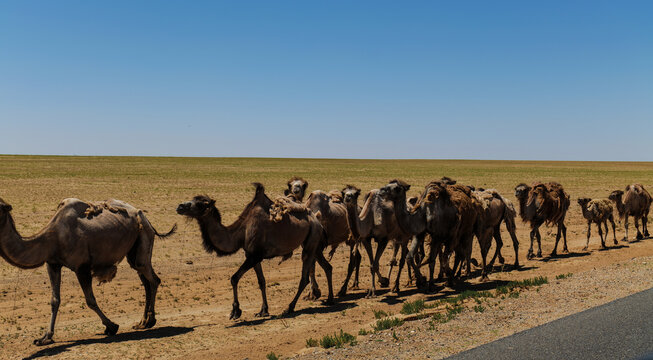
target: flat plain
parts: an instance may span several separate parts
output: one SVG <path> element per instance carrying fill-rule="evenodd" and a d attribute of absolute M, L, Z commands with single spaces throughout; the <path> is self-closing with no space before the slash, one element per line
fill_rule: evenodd
<path fill-rule="evenodd" d="M 62 301 L 52 346 L 35 347 L 31 340 L 41 336 L 49 320 L 50 287 L 45 269 L 20 270 L 0 261 L 0 358 L 37 358 L 48 355 L 57 358 L 241 358 L 261 359 L 271 352 L 287 357 L 306 351 L 306 341 L 342 330 L 355 335 L 362 329 L 371 330 L 375 311 L 398 314 L 404 302 L 425 299 L 429 304 L 462 291 L 443 287 L 438 294 L 424 294 L 404 285 L 399 297 L 384 290 L 375 299 L 364 298 L 369 282 L 369 263 L 364 255 L 361 267 L 361 290 L 352 291 L 330 308 L 317 301 L 300 300 L 294 317 L 258 319 L 254 317 L 260 306 L 260 296 L 254 272 L 247 273 L 240 282 L 242 318 L 236 322 L 228 320 L 232 297 L 229 278 L 243 260 L 242 252 L 222 258 L 204 253 L 197 224 L 175 214 L 176 205 L 202 193 L 214 198 L 226 224 L 233 222 L 253 195 L 252 181 L 263 183 L 270 198 L 281 194 L 289 177 L 300 176 L 309 181 L 308 191 L 341 189 L 347 184 L 356 185 L 365 192 L 397 177 L 413 185 L 408 195 L 417 195 L 427 182 L 447 175 L 464 184 L 496 189 L 517 205 L 513 189 L 520 182 L 559 181 L 572 197 L 567 221 L 570 253 L 557 258 L 525 260 L 529 244 L 527 226 L 518 219 L 521 271 L 493 272 L 483 289 L 490 289 L 506 282 L 544 276 L 551 280 L 561 274 L 573 274 L 565 285 L 573 295 L 574 282 L 591 276 L 591 272 L 608 273 L 600 277 L 605 285 L 592 291 L 600 295 L 590 306 L 646 288 L 648 282 L 638 282 L 637 286 L 619 287 L 620 277 L 609 278 L 609 270 L 621 265 L 637 276 L 651 271 L 644 259 L 653 255 L 652 240 L 621 244 L 607 251 L 598 251 L 599 243 L 595 227 L 588 252 L 584 252 L 586 224 L 576 201 L 579 197 L 607 197 L 610 192 L 637 182 L 650 189 L 653 185 L 653 163 L 633 162 L 546 162 L 522 161 L 278 159 L 221 158 L 0 156 L 0 197 L 12 206 L 17 229 L 25 237 L 45 227 L 61 200 L 70 196 L 86 200 L 120 199 L 146 211 L 149 219 L 159 231 L 165 231 L 178 222 L 180 231 L 170 238 L 155 240 L 152 264 L 162 280 L 156 303 L 158 323 L 152 330 L 134 331 L 130 327 L 140 320 L 145 295 L 135 272 L 123 261 L 113 282 L 94 287 L 99 306 L 121 328 L 115 337 L 99 335 L 104 329 L 96 315 L 87 308 L 74 275 L 68 269 L 63 272 Z M 301 263 L 297 251 L 292 259 L 279 265 L 277 259 L 264 261 L 271 315 L 279 315 L 291 299 L 298 283 Z M 506 321 L 506 329 L 481 331 L 462 343 L 452 337 L 451 343 L 428 344 L 431 357 L 443 357 L 518 331 Z M 564 305 L 554 297 L 538 300 L 541 313 L 530 313 L 522 323 L 532 326 L 565 315 L 552 310 Z M 347 267 L 347 248 L 342 245 L 333 257 L 335 289 L 340 287 Z M 468 311 L 456 321 L 491 323 L 490 312 Z M 461 328 L 423 328 L 412 329 L 443 340 Z M 555 232 L 551 227 L 543 229 L 543 253 L 551 253 Z M 378 335 L 360 335 L 358 349 L 374 346 Z M 504 232 L 504 255 L 508 265 L 514 260 L 512 245 Z M 390 251 L 386 250 L 380 270 L 387 273 Z M 541 291 L 556 293 L 554 280 Z M 324 294 L 327 287 L 319 269 L 318 278 Z M 617 224 L 617 239 L 623 238 L 623 224 Z M 384 337 L 377 344 L 394 342 L 401 340 Z M 478 285 L 478 277 L 467 281 L 471 287 Z M 355 356 L 377 356 L 371 350 Z M 407 323 L 398 329 L 414 326 Z"/>

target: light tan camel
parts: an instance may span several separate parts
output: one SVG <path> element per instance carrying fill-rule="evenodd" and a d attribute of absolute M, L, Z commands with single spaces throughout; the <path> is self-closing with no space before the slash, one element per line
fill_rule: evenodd
<path fill-rule="evenodd" d="M 50 222 L 37 234 L 24 239 L 17 231 L 11 213 L 12 207 L 0 198 L 0 256 L 12 265 L 26 270 L 39 267 L 46 263 L 52 290 L 51 308 L 52 312 L 50 323 L 43 337 L 33 341 L 37 345 L 45 345 L 53 342 L 54 328 L 60 302 L 61 267 L 66 267 L 74 272 L 84 293 L 87 306 L 98 314 L 105 328 L 104 334 L 113 335 L 117 333 L 119 326 L 106 317 L 97 304 L 92 287 L 92 277 L 97 278 L 101 282 L 111 281 L 116 274 L 117 269 L 116 265 L 126 256 L 130 266 L 137 271 L 144 287 L 146 298 L 143 319 L 133 328 L 138 329 L 151 328 L 156 322 L 154 310 L 157 290 L 160 280 L 153 270 L 151 261 L 154 236 L 167 237 L 175 231 L 176 225 L 167 234 L 159 234 L 147 219 L 142 211 L 124 202 L 112 199 L 102 202 L 88 203 L 71 197 L 62 201 Z"/>
<path fill-rule="evenodd" d="M 628 241 L 628 217 L 633 216 L 635 220 L 635 225 L 637 232 L 636 239 L 640 240 L 650 236 L 647 227 L 647 220 L 652 200 L 651 196 L 645 188 L 640 184 L 633 184 L 626 187 L 625 197 L 624 192 L 620 190 L 614 191 L 610 194 L 609 199 L 615 202 L 620 219 L 624 219 L 625 233 L 624 241 Z M 643 236 L 639 229 L 639 222 L 640 218 L 642 222 L 642 230 L 644 234 Z"/>
<path fill-rule="evenodd" d="M 609 221 L 611 222 L 613 230 L 614 244 L 618 244 L 616 237 L 615 222 L 614 223 L 613 208 L 609 199 L 597 199 L 593 200 L 589 198 L 579 198 L 578 203 L 581 207 L 583 216 L 587 221 L 588 225 L 586 246 L 582 250 L 588 250 L 591 231 L 591 224 L 594 223 L 597 225 L 601 243 L 601 248 L 606 249 L 605 241 L 609 235 L 609 231 L 607 223 Z M 602 223 L 605 227 L 605 237 L 604 239 L 602 228 L 601 229 Z"/>

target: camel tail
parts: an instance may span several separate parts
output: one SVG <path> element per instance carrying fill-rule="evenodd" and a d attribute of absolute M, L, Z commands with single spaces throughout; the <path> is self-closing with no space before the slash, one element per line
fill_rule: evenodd
<path fill-rule="evenodd" d="M 168 237 L 176 232 L 177 228 L 177 224 L 175 223 L 169 232 L 163 234 L 159 233 L 152 225 L 152 228 L 156 236 L 157 236 L 160 238 L 164 238 Z"/>

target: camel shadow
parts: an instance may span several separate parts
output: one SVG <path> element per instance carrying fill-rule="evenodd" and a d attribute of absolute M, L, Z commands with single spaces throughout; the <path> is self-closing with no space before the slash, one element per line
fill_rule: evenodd
<path fill-rule="evenodd" d="M 74 347 L 82 345 L 103 344 L 107 344 L 141 340 L 150 339 L 156 339 L 176 336 L 185 334 L 193 331 L 194 329 L 190 327 L 168 326 L 146 330 L 132 331 L 99 338 L 85 339 L 62 343 L 54 346 L 42 349 L 27 357 L 23 358 L 25 360 L 34 359 L 56 355 L 63 353 Z"/>
<path fill-rule="evenodd" d="M 629 248 L 629 246 L 627 245 L 616 245 L 612 246 L 607 246 L 606 248 L 600 249 L 596 249 L 599 251 L 607 251 L 619 249 L 624 248 Z"/>
<path fill-rule="evenodd" d="M 268 321 L 275 320 L 291 319 L 304 314 L 325 314 L 327 313 L 338 312 L 359 306 L 353 302 L 338 302 L 332 305 L 324 305 L 313 307 L 309 307 L 294 311 L 293 313 L 285 315 L 274 315 L 269 317 L 254 319 L 256 320 L 242 320 L 227 326 L 227 328 L 236 328 L 244 326 L 259 325 Z"/>
<path fill-rule="evenodd" d="M 539 260 L 538 261 L 544 262 L 548 262 L 561 260 L 563 259 L 581 257 L 588 256 L 592 253 L 588 252 L 568 252 L 570 253 L 566 253 L 558 254 L 554 256 L 550 256 L 550 255 Z"/>
<path fill-rule="evenodd" d="M 437 294 L 432 295 L 426 298 L 427 301 L 431 301 L 438 300 L 446 298 L 450 296 L 454 296 L 462 293 L 466 291 L 486 291 L 493 290 L 501 286 L 505 286 L 511 282 L 504 280 L 491 280 L 489 281 L 473 284 L 466 282 L 458 282 L 452 285 L 454 286 L 443 292 L 444 286 L 439 290 Z"/>

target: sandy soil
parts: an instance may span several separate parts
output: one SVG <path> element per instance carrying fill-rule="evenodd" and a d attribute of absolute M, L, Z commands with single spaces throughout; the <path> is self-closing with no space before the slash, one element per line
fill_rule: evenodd
<path fill-rule="evenodd" d="M 436 294 L 422 294 L 412 287 L 404 288 L 398 297 L 384 289 L 377 298 L 365 299 L 365 290 L 369 285 L 369 265 L 365 258 L 361 270 L 361 290 L 353 291 L 334 306 L 324 306 L 318 301 L 300 301 L 293 317 L 259 319 L 254 317 L 260 306 L 260 297 L 254 272 L 246 274 L 240 284 L 242 319 L 236 322 L 228 320 L 232 297 L 229 278 L 242 260 L 242 254 L 221 258 L 199 254 L 155 261 L 154 266 L 163 281 L 157 299 L 158 323 L 154 329 L 133 332 L 130 327 L 139 321 L 144 301 L 144 294 L 137 276 L 124 262 L 120 264 L 118 276 L 110 283 L 95 287 L 98 303 L 111 319 L 121 325 L 119 335 L 111 337 L 100 335 L 104 329 L 95 314 L 85 306 L 81 291 L 72 273 L 64 269 L 62 288 L 62 301 L 55 336 L 56 343 L 46 347 L 32 346 L 32 340 L 41 335 L 48 321 L 50 289 L 44 269 L 25 271 L 5 267 L 0 283 L 0 357 L 8 358 L 53 356 L 57 358 L 171 358 L 202 359 L 208 358 L 259 359 L 271 352 L 287 357 L 305 349 L 306 338 L 317 338 L 341 330 L 355 334 L 361 329 L 369 329 L 374 320 L 373 309 L 398 314 L 404 301 L 425 298 L 427 302 L 456 293 L 462 289 L 444 288 Z M 556 284 L 545 285 L 531 308 L 538 311 L 526 311 L 527 307 L 520 305 L 521 312 L 495 314 L 469 312 L 433 332 L 423 331 L 424 324 L 408 323 L 399 330 L 400 337 L 407 338 L 406 331 L 429 334 L 435 343 L 423 343 L 437 357 L 451 354 L 537 324 L 650 287 L 650 267 L 636 267 L 632 259 L 653 256 L 653 241 L 647 240 L 631 244 L 621 243 L 619 247 L 604 251 L 597 250 L 597 237 L 590 244 L 590 252 L 580 251 L 584 244 L 584 226 L 570 225 L 570 254 L 553 259 L 546 258 L 527 261 L 522 257 L 527 250 L 525 225 L 519 224 L 518 235 L 522 240 L 521 253 L 522 269 L 491 274 L 491 282 L 480 284 L 473 278 L 465 288 L 491 289 L 503 281 L 545 276 L 552 280 L 558 274 L 574 273 L 573 277 L 563 280 L 572 287 L 560 293 Z M 271 313 L 278 316 L 296 291 L 301 263 L 297 255 L 279 266 L 276 260 L 264 262 Z M 183 253 L 200 245 L 195 223 L 181 223 L 179 236 L 174 244 Z M 367 349 L 378 346 L 385 353 L 384 343 L 403 348 L 387 341 L 387 330 L 384 334 L 361 337 L 361 345 L 352 350 L 356 356 L 375 356 L 376 352 Z M 333 259 L 336 290 L 343 281 L 347 258 L 345 247 L 340 247 Z M 621 275 L 613 270 L 624 264 L 620 270 L 634 273 L 638 282 L 622 281 Z M 551 252 L 553 235 L 550 229 L 545 231 L 544 253 Z M 476 329 L 462 342 L 457 335 L 466 324 Z M 585 279 L 593 279 L 591 293 L 572 291 L 586 283 Z M 511 244 L 506 244 L 503 252 L 509 265 L 514 259 Z M 158 240 L 155 248 L 166 245 L 166 240 Z M 501 319 L 498 326 L 479 326 L 480 323 L 494 324 Z M 517 300 L 523 302 L 536 297 L 530 295 Z M 326 291 L 324 278 L 320 276 L 322 291 Z M 390 256 L 387 251 L 382 263 L 387 264 Z M 409 346 L 423 346 L 420 339 Z"/>

